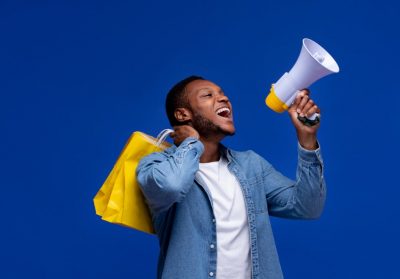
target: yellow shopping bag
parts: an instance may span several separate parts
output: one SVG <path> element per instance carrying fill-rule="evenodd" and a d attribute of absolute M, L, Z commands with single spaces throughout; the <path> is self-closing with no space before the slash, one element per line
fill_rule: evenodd
<path fill-rule="evenodd" d="M 101 216 L 103 220 L 113 223 L 125 226 L 149 233 L 154 234 L 154 230 L 152 225 L 151 216 L 143 195 L 139 187 L 136 177 L 136 169 L 141 158 L 151 153 L 162 151 L 171 145 L 164 140 L 174 130 L 166 129 L 161 132 L 157 138 L 152 137 L 146 134 L 139 132 L 134 132 L 128 140 L 113 168 L 101 188 L 93 199 L 96 212 L 97 215 Z"/>

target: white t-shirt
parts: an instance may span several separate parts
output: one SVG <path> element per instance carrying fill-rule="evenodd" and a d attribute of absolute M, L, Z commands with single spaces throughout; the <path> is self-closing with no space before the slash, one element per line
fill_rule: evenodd
<path fill-rule="evenodd" d="M 214 214 L 216 219 L 217 241 L 217 265 L 216 278 L 221 279 L 249 279 L 251 275 L 250 246 L 249 231 L 245 204 L 243 194 L 239 184 L 235 176 L 229 171 L 227 160 L 222 157 L 218 162 L 200 163 L 199 171 L 196 174 L 196 180 L 204 187 L 208 190 L 212 197 Z M 209 247 L 214 247 L 212 243 Z"/>

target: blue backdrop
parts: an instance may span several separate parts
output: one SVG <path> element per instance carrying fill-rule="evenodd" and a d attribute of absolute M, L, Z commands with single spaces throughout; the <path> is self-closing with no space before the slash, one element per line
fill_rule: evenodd
<path fill-rule="evenodd" d="M 0 81 L 1 219 L 0 278 L 155 278 L 158 244 L 155 237 L 104 222 L 95 215 L 92 199 L 107 176 L 126 140 L 133 131 L 140 130 L 154 135 L 169 126 L 164 111 L 164 95 L 174 83 L 191 74 L 202 75 L 222 86 L 233 103 L 237 134 L 223 143 L 237 150 L 253 149 L 273 163 L 275 167 L 293 179 L 296 166 L 296 137 L 287 114 L 275 114 L 265 106 L 264 99 L 271 84 L 293 65 L 299 53 L 302 38 L 308 37 L 317 41 L 333 55 L 341 67 L 341 72 L 323 79 L 311 87 L 313 97 L 322 109 L 323 119 L 319 135 L 326 167 L 328 197 L 323 217 L 315 221 L 271 220 L 285 278 L 398 278 L 398 254 L 400 248 L 398 159 L 400 154 L 398 71 L 399 59 L 399 13 L 395 1 L 317 1 L 203 1 L 36 1 L 32 2 L 0 1 Z"/>

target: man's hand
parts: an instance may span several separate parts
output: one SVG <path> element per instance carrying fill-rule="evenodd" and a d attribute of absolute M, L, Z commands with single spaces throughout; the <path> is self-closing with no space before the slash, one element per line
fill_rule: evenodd
<path fill-rule="evenodd" d="M 320 109 L 314 104 L 313 100 L 310 99 L 309 94 L 310 93 L 308 89 L 305 89 L 300 91 L 296 98 L 294 102 L 290 107 L 288 111 L 297 133 L 298 140 L 301 146 L 306 149 L 310 150 L 314 150 L 318 148 L 317 141 L 317 131 L 320 125 L 319 123 L 313 126 L 307 126 L 297 119 L 298 116 L 303 117 L 309 117 L 315 113 L 320 113 Z"/>
<path fill-rule="evenodd" d="M 170 135 L 172 139 L 173 138 L 175 146 L 179 146 L 185 139 L 189 137 L 193 137 L 199 139 L 199 133 L 192 127 L 188 125 L 184 125 L 180 126 L 174 126 L 174 132 Z"/>

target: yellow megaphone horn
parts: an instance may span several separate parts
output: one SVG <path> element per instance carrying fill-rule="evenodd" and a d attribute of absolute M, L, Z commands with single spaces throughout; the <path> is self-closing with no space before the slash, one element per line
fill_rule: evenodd
<path fill-rule="evenodd" d="M 302 41 L 302 48 L 299 56 L 296 62 L 290 71 L 285 73 L 276 83 L 272 85 L 270 92 L 266 99 L 267 106 L 276 112 L 280 113 L 288 109 L 288 108 L 293 102 L 299 90 L 307 88 L 316 81 L 330 74 L 339 72 L 339 66 L 331 55 L 322 47 L 311 39 L 305 38 Z M 308 119 L 312 121 L 311 122 L 318 118 L 318 114 L 315 114 Z"/>

